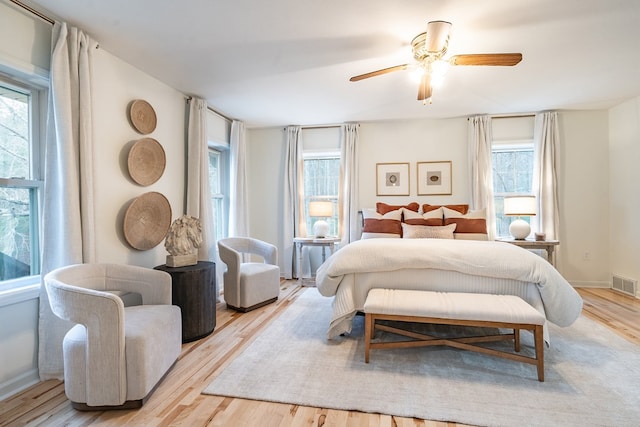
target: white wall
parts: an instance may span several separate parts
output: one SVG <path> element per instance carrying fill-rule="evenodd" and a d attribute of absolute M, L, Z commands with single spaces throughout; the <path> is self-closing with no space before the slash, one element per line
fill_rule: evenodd
<path fill-rule="evenodd" d="M 640 211 L 640 181 L 637 177 L 640 160 L 640 96 L 609 110 L 609 159 L 611 167 L 610 191 L 610 258 L 611 272 L 617 275 L 634 280 L 640 280 L 640 223 L 637 216 Z"/>
<path fill-rule="evenodd" d="M 610 282 L 609 267 L 609 175 L 610 171 L 608 149 L 608 111 L 598 111 L 577 111 L 563 112 L 559 113 L 561 146 L 559 156 L 558 181 L 560 224 L 560 245 L 557 259 L 559 271 L 575 286 L 594 287 L 608 287 Z"/>
<path fill-rule="evenodd" d="M 359 136 L 359 191 L 359 209 L 373 207 L 377 201 L 393 204 L 403 204 L 415 201 L 419 203 L 440 204 L 469 203 L 469 183 L 467 145 L 467 121 L 464 117 L 459 119 L 393 121 L 361 124 Z M 452 196 L 417 196 L 417 163 L 426 161 L 452 161 Z M 376 163 L 396 163 L 397 162 L 409 162 L 410 196 L 376 196 Z"/>
<path fill-rule="evenodd" d="M 283 203 L 285 152 L 285 144 L 283 128 L 248 129 L 246 135 L 248 167 L 249 207 L 249 229 L 251 236 L 277 245 L 279 249 L 279 254 L 283 254 L 283 248 L 287 245 L 282 241 L 283 229 Z M 292 242 L 287 244 L 291 246 Z"/>
<path fill-rule="evenodd" d="M 45 83 L 48 78 L 50 59 L 51 33 L 51 25 L 26 13 L 20 8 L 12 4 L 11 5 L 0 3 L 0 71 L 11 70 L 12 74 L 19 73 L 26 80 L 40 84 Z"/>
<path fill-rule="evenodd" d="M 160 192 L 168 199 L 172 209 L 172 219 L 178 218 L 184 211 L 185 153 L 185 118 L 186 104 L 184 95 L 145 74 L 102 49 L 97 49 L 94 58 L 94 141 L 96 152 L 95 177 L 97 240 L 97 261 L 123 263 L 152 267 L 164 263 L 167 254 L 163 241 L 153 249 L 146 251 L 133 250 L 125 241 L 122 227 L 125 210 L 135 198 L 149 191 Z M 132 143 L 144 137 L 154 138 L 163 146 L 166 156 L 166 166 L 163 174 L 157 182 L 146 187 L 136 184 L 130 177 L 127 166 L 127 156 Z M 127 113 L 129 103 L 135 99 L 144 99 L 153 106 L 157 117 L 157 129 L 148 135 L 139 135 L 129 123 Z"/>

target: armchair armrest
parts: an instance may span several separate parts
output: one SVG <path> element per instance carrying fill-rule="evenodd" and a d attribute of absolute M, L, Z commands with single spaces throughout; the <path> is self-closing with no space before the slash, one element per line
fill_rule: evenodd
<path fill-rule="evenodd" d="M 251 251 L 256 254 L 262 256 L 265 262 L 269 264 L 276 265 L 278 264 L 277 257 L 277 247 L 267 242 L 262 241 L 254 239 L 252 239 L 251 243 Z"/>
<path fill-rule="evenodd" d="M 142 297 L 142 305 L 157 305 L 172 304 L 172 281 L 171 276 L 167 272 L 148 268 L 130 265 L 107 264 L 105 274 L 105 288 L 111 290 L 119 290 L 139 293 Z"/>
<path fill-rule="evenodd" d="M 124 305 L 120 298 L 112 294 L 92 289 L 88 289 L 62 283 L 50 273 L 45 278 L 45 285 L 53 313 L 59 317 L 82 325 L 86 328 L 87 340 L 87 404 L 91 405 L 94 402 L 104 402 L 116 389 L 118 398 L 109 404 L 120 405 L 126 400 L 125 322 L 124 317 Z"/>
<path fill-rule="evenodd" d="M 239 283 L 240 277 L 241 253 L 228 246 L 222 242 L 218 241 L 218 246 L 220 259 L 225 263 L 227 267 L 227 271 L 224 273 L 227 279 L 231 279 L 237 286 Z"/>

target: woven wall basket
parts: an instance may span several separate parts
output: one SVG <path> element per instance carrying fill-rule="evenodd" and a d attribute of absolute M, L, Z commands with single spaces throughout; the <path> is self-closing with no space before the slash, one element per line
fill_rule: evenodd
<path fill-rule="evenodd" d="M 131 102 L 129 110 L 129 116 L 132 126 L 140 133 L 144 135 L 151 133 L 155 130 L 157 123 L 157 119 L 156 114 L 152 106 L 146 101 L 139 99 Z"/>
<path fill-rule="evenodd" d="M 171 225 L 171 218 L 172 214 L 170 204 L 163 194 L 156 192 L 148 192 L 136 198 L 127 209 L 125 214 L 123 227 L 125 239 L 129 245 L 138 250 L 148 250 L 153 248 L 159 244 L 165 237 Z"/>
<path fill-rule="evenodd" d="M 137 183 L 143 186 L 147 186 L 156 182 L 162 175 L 165 169 L 166 163 L 166 157 L 165 152 L 161 144 L 153 138 L 144 138 L 135 142 L 129 151 L 128 160 L 128 168 L 131 178 Z"/>

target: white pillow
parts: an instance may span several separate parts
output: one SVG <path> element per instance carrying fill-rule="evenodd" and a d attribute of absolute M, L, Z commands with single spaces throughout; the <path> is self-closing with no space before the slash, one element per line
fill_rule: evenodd
<path fill-rule="evenodd" d="M 454 239 L 454 231 L 456 227 L 456 224 L 452 224 L 444 226 L 411 225 L 411 224 L 402 223 L 403 234 L 403 238 L 425 238 L 448 239 Z"/>
<path fill-rule="evenodd" d="M 444 218 L 486 218 L 486 209 L 471 210 L 466 214 L 462 214 L 458 211 L 444 207 L 442 207 Z"/>
<path fill-rule="evenodd" d="M 443 207 L 423 213 L 418 213 L 405 208 L 403 208 L 404 219 L 442 219 L 444 215 Z"/>

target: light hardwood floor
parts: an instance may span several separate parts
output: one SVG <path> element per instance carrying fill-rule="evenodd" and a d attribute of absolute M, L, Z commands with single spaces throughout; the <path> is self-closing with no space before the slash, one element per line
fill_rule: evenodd
<path fill-rule="evenodd" d="M 218 304 L 216 331 L 207 338 L 184 345 L 179 360 L 143 408 L 139 410 L 100 412 L 79 412 L 72 409 L 64 394 L 63 384 L 58 381 L 42 382 L 7 400 L 0 402 L 0 426 L 119 426 L 123 425 L 148 426 L 344 426 L 373 427 L 436 426 L 463 426 L 458 424 L 376 414 L 289 405 L 203 395 L 200 391 L 249 343 L 302 292 L 308 288 L 300 288 L 295 281 L 285 281 L 282 286 L 280 298 L 276 303 L 246 314 L 235 313 Z M 605 289 L 579 289 L 585 302 L 583 311 L 585 315 L 604 324 L 628 340 L 640 345 L 640 300 Z"/>

